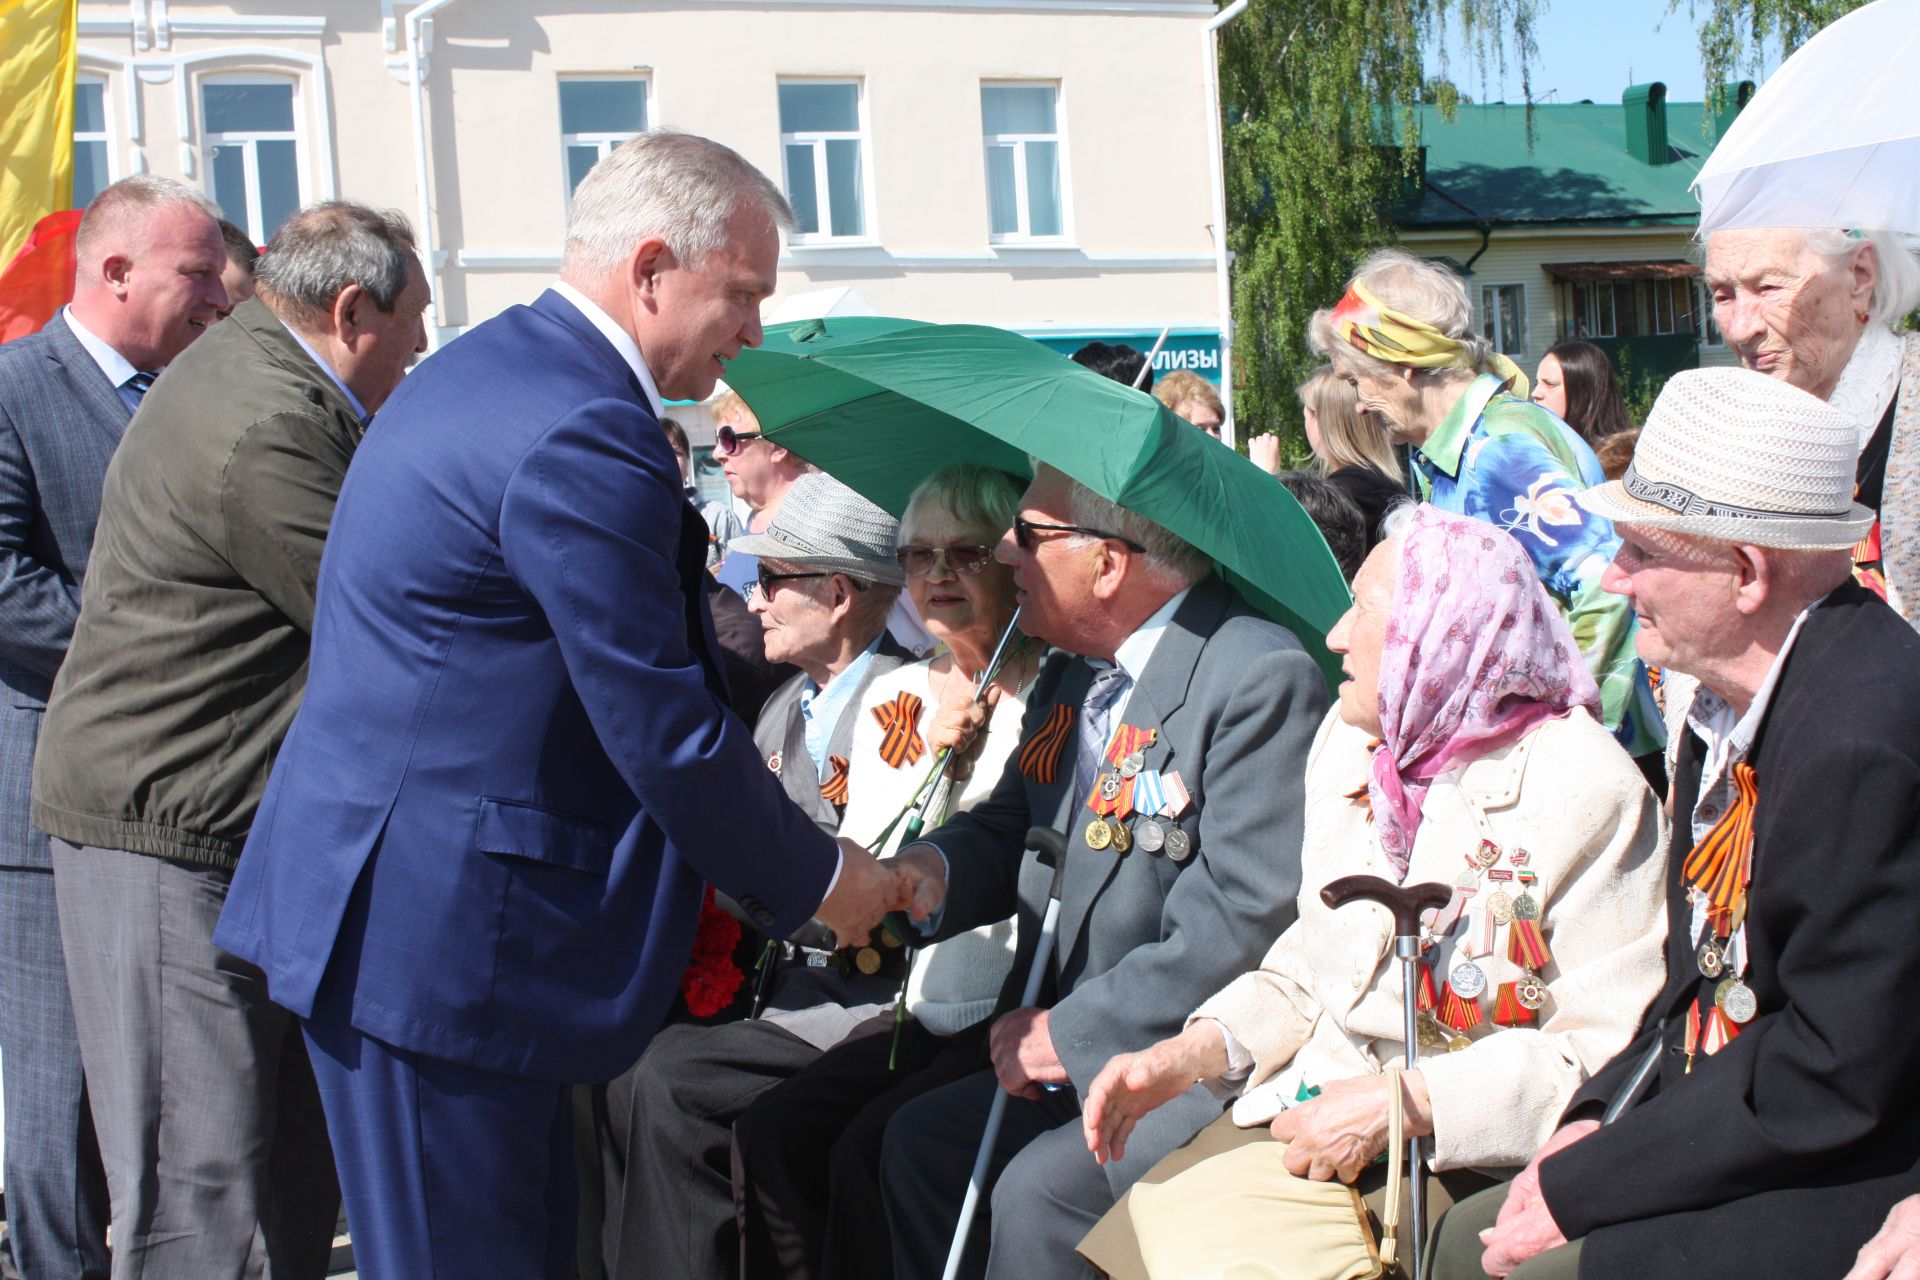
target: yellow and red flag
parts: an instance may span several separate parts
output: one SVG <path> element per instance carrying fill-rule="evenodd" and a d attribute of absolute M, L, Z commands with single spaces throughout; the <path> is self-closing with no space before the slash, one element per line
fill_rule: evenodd
<path fill-rule="evenodd" d="M 39 310 L 37 299 L 50 292 L 62 294 L 55 309 L 71 289 L 71 228 L 40 223 L 71 205 L 75 79 L 77 60 L 77 0 L 0 0 L 0 131 L 0 252 L 0 262 L 11 263 L 0 289 L 7 299 L 9 337 L 17 323 Z M 68 264 L 64 281 L 54 263 L 63 253 Z M 25 292 L 16 292 L 19 270 L 27 271 Z M 39 278 L 52 271 L 51 282 Z"/>

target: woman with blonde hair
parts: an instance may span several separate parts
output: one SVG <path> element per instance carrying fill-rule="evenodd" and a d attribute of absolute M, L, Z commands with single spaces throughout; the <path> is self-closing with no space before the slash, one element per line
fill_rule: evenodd
<path fill-rule="evenodd" d="M 1402 466 L 1383 427 L 1376 420 L 1359 412 L 1356 390 L 1341 379 L 1333 364 L 1323 366 L 1300 385 L 1298 392 L 1303 409 L 1306 435 L 1321 473 L 1353 499 L 1365 519 L 1367 551 L 1384 537 L 1381 524 L 1390 509 L 1410 499 Z"/>
<path fill-rule="evenodd" d="M 1356 392 L 1361 413 L 1378 417 L 1393 440 L 1410 445 L 1418 496 L 1447 511 L 1489 522 L 1511 534 L 1527 552 L 1540 579 L 1565 618 L 1602 696 L 1603 720 L 1633 756 L 1652 758 L 1664 742 L 1663 728 L 1645 668 L 1634 651 L 1635 619 L 1630 602 L 1603 589 L 1601 579 L 1620 543 L 1609 522 L 1578 507 L 1573 495 L 1606 481 L 1600 463 L 1575 430 L 1527 397 L 1531 385 L 1521 371 L 1477 330 L 1465 282 L 1446 267 L 1399 250 L 1380 250 L 1365 258 L 1336 307 L 1314 313 L 1309 339 Z"/>

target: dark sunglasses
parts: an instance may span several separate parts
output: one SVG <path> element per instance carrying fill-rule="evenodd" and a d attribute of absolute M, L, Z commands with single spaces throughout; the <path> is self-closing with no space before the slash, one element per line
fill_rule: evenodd
<path fill-rule="evenodd" d="M 775 584 L 785 581 L 810 579 L 833 578 L 837 573 L 830 571 L 818 571 L 783 573 L 773 573 L 762 567 L 756 575 L 756 585 L 761 595 L 770 598 Z M 867 587 L 866 583 L 855 577 L 843 574 L 856 591 L 864 591 Z"/>
<path fill-rule="evenodd" d="M 1035 523 L 1016 515 L 1013 527 L 1017 545 L 1021 550 L 1030 552 L 1034 549 L 1036 541 L 1035 534 L 1039 532 L 1065 532 L 1082 534 L 1105 540 L 1117 541 L 1135 553 L 1144 554 L 1147 548 L 1137 542 L 1118 534 L 1088 527 L 1064 524 Z"/>
<path fill-rule="evenodd" d="M 762 438 L 762 433 L 740 431 L 730 425 L 723 425 L 717 429 L 716 442 L 720 453 L 729 457 L 737 455 L 747 443 Z"/>
<path fill-rule="evenodd" d="M 973 575 L 979 573 L 991 561 L 993 548 L 987 546 L 961 545 L 943 547 L 909 544 L 898 548 L 895 554 L 897 562 L 909 577 L 923 577 L 931 572 L 937 559 L 941 559 L 958 575 Z"/>

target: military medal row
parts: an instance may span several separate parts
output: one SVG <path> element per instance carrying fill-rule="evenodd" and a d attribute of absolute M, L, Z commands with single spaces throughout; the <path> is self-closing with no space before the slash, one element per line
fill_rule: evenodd
<path fill-rule="evenodd" d="M 1095 815 L 1083 834 L 1088 847 L 1097 851 L 1110 848 L 1123 856 L 1137 844 L 1144 853 L 1163 854 L 1178 864 L 1189 860 L 1197 850 L 1192 836 L 1176 822 L 1192 805 L 1191 796 L 1177 770 L 1163 773 L 1145 768 L 1144 751 L 1153 740 L 1153 732 L 1123 725 L 1107 752 L 1108 769 L 1100 774 L 1086 803 Z M 1127 819 L 1137 817 L 1130 827 Z"/>

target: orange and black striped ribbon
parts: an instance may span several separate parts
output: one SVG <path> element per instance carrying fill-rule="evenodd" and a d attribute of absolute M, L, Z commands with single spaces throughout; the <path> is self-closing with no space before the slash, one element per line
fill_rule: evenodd
<path fill-rule="evenodd" d="M 1124 724 L 1115 732 L 1106 754 L 1107 763 L 1116 767 L 1137 750 L 1143 750 L 1155 741 L 1157 736 L 1157 730 Z"/>
<path fill-rule="evenodd" d="M 1757 780 L 1753 769 L 1742 761 L 1732 766 L 1736 798 L 1709 833 L 1690 851 L 1683 865 L 1683 877 L 1703 893 L 1715 913 L 1716 929 L 1724 922 L 1730 932 L 1745 916 L 1745 900 L 1751 873 L 1754 809 L 1757 802 Z"/>
<path fill-rule="evenodd" d="M 1539 921 L 1515 919 L 1509 924 L 1509 959 L 1521 966 L 1539 972 L 1550 962 L 1551 956 Z"/>
<path fill-rule="evenodd" d="M 849 762 L 847 758 L 839 755 L 829 755 L 828 760 L 830 773 L 827 779 L 820 784 L 820 795 L 837 808 L 844 808 L 848 801 L 848 786 Z"/>
<path fill-rule="evenodd" d="M 923 700 L 911 693 L 902 692 L 894 700 L 874 707 L 871 712 L 885 733 L 878 752 L 883 760 L 895 769 L 918 763 L 924 753 L 925 745 L 917 724 Z"/>
<path fill-rule="evenodd" d="M 1509 1027 L 1537 1021 L 1536 1011 L 1521 1003 L 1517 994 L 1517 981 L 1510 981 L 1499 985 L 1493 1019 L 1496 1024 Z"/>
<path fill-rule="evenodd" d="M 1065 745 L 1070 741 L 1077 707 L 1060 702 L 1054 706 L 1041 726 L 1021 747 L 1017 759 L 1022 774 L 1031 781 L 1045 785 L 1057 781 L 1059 762 Z"/>
<path fill-rule="evenodd" d="M 1437 1014 L 1438 1019 L 1448 1026 L 1463 1032 L 1481 1024 L 1485 1019 L 1477 1000 L 1460 996 L 1449 983 L 1441 983 L 1440 1004 Z"/>

